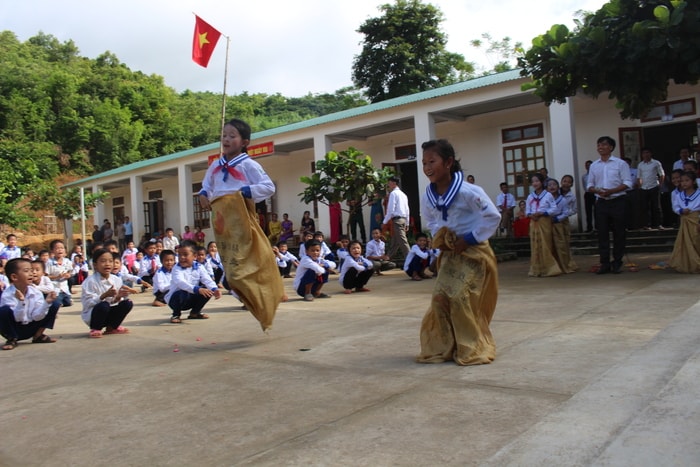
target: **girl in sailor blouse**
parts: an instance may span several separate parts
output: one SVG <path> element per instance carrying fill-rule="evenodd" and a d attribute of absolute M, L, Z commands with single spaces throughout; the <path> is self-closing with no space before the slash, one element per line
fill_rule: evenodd
<path fill-rule="evenodd" d="M 700 210 L 700 191 L 697 184 L 697 174 L 693 171 L 685 171 L 680 178 L 680 190 L 677 195 L 673 197 L 673 209 L 680 217 L 680 226 L 669 264 L 677 271 L 683 273 L 700 273 L 700 226 L 699 222 Z"/>
<path fill-rule="evenodd" d="M 497 208 L 481 187 L 465 182 L 460 164 L 456 158 L 453 146 L 445 139 L 423 142 L 423 172 L 431 182 L 421 200 L 421 212 L 433 237 L 432 247 L 441 250 L 437 260 L 437 279 L 434 285 L 430 306 L 423 319 L 420 332 L 421 351 L 416 361 L 423 363 L 437 363 L 451 360 L 460 365 L 473 365 L 490 363 L 495 357 L 495 343 L 489 326 L 495 309 L 498 292 L 498 279 L 496 259 L 488 241 L 498 228 L 501 218 Z"/>
<path fill-rule="evenodd" d="M 531 174 L 530 182 L 533 190 L 526 200 L 526 213 L 530 220 L 530 232 L 531 254 L 529 276 L 536 277 L 547 277 L 560 275 L 562 271 L 557 263 L 555 256 L 552 232 L 552 216 L 558 215 L 560 211 L 551 193 L 546 190 L 544 184 L 545 177 L 539 173 Z"/>

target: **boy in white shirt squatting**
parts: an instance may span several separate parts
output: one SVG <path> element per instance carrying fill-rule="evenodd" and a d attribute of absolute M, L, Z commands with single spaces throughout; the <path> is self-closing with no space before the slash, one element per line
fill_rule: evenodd
<path fill-rule="evenodd" d="M 193 245 L 181 245 L 178 251 L 178 264 L 173 268 L 171 288 L 165 296 L 165 300 L 172 310 L 171 323 L 181 324 L 181 311 L 190 310 L 188 319 L 208 319 L 208 316 L 201 311 L 212 296 L 218 300 L 221 296 L 220 291 L 210 275 L 202 265 L 195 260 L 195 253 Z"/>
<path fill-rule="evenodd" d="M 2 350 L 13 350 L 17 345 L 19 340 L 32 338 L 32 343 L 52 343 L 56 341 L 43 333 L 46 328 L 52 329 L 60 304 L 56 299 L 57 295 L 55 291 L 51 291 L 46 297 L 32 284 L 33 276 L 32 264 L 29 260 L 21 258 L 9 260 L 5 267 L 6 274 L 11 282 L 10 286 L 5 289 L 0 300 L 0 333 L 7 340 Z"/>
<path fill-rule="evenodd" d="M 336 264 L 332 261 L 326 260 L 321 257 L 321 243 L 317 240 L 313 239 L 306 242 L 305 247 L 306 255 L 300 261 L 294 280 L 293 285 L 299 296 L 303 297 L 304 301 L 312 301 L 316 298 L 330 298 L 330 296 L 321 292 L 323 285 L 328 282 L 329 271 L 335 268 Z"/>
<path fill-rule="evenodd" d="M 111 334 L 126 334 L 130 330 L 120 325 L 133 307 L 132 301 L 128 299 L 130 288 L 124 286 L 121 279 L 112 273 L 114 266 L 113 252 L 103 249 L 99 249 L 93 253 L 93 265 L 96 272 L 88 277 L 82 285 L 82 294 L 81 299 L 83 307 L 82 319 L 90 327 L 89 338 L 97 338 Z"/>

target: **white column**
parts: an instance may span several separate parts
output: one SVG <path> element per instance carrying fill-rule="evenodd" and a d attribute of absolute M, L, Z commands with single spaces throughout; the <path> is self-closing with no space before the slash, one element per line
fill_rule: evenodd
<path fill-rule="evenodd" d="M 191 225 L 194 218 L 192 195 L 192 171 L 190 165 L 182 165 L 178 167 L 178 200 L 179 218 L 178 229 L 182 229 L 186 225 L 190 225 L 193 232 L 195 227 Z"/>
<path fill-rule="evenodd" d="M 130 212 L 129 216 L 132 223 L 134 241 L 137 246 L 140 243 L 141 237 L 145 232 L 144 226 L 145 222 L 143 204 L 144 198 L 142 178 L 143 177 L 131 175 L 129 180 L 130 186 Z"/>
<path fill-rule="evenodd" d="M 549 108 L 552 146 L 552 164 L 548 171 L 550 177 L 556 178 L 559 182 L 564 175 L 571 175 L 574 179 L 574 185 L 573 189 L 577 198 L 577 207 L 578 213 L 583 212 L 584 206 L 583 196 L 585 188 L 580 186 L 581 179 L 578 168 L 579 167 L 576 146 L 575 125 L 573 111 L 573 104 L 570 98 L 567 98 L 567 102 L 563 104 L 552 103 Z M 571 229 L 578 232 L 580 215 L 570 217 Z"/>
<path fill-rule="evenodd" d="M 317 135 L 314 136 L 314 161 L 318 161 L 323 160 L 326 154 L 327 153 L 332 150 L 332 143 L 330 137 L 323 135 Z M 315 221 L 317 229 L 323 232 L 326 237 L 329 237 L 330 233 L 330 221 L 329 208 L 325 205 L 319 202 L 318 211 L 318 217 Z M 309 209 L 313 213 L 313 209 Z"/>
<path fill-rule="evenodd" d="M 105 214 L 105 209 L 103 203 L 98 203 L 93 209 L 93 222 L 88 231 L 92 232 L 94 225 L 102 226 L 103 221 Z M 92 194 L 98 193 L 100 190 L 100 186 L 96 184 L 91 186 Z"/>
<path fill-rule="evenodd" d="M 418 193 L 420 194 L 424 193 L 429 183 L 429 181 L 426 176 L 422 173 L 422 162 L 421 164 L 422 155 L 421 144 L 430 140 L 435 139 L 435 122 L 433 117 L 429 112 L 414 114 L 414 128 L 416 147 L 416 161 L 418 173 Z"/>

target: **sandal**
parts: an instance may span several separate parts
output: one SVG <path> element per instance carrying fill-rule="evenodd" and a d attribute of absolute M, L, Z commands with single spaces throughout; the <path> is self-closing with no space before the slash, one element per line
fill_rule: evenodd
<path fill-rule="evenodd" d="M 314 296 L 311 294 L 306 294 L 303 299 L 305 301 L 309 302 L 314 301 Z"/>
<path fill-rule="evenodd" d="M 358 292 L 370 292 L 371 290 L 371 289 L 364 287 L 360 287 L 362 288 L 356 288 L 355 291 Z"/>
<path fill-rule="evenodd" d="M 39 337 L 35 337 L 32 339 L 32 343 L 55 343 L 56 341 L 57 340 L 51 338 L 50 336 L 43 334 Z"/>
<path fill-rule="evenodd" d="M 89 338 L 101 338 L 102 336 L 103 335 L 101 330 L 97 330 L 93 329 L 89 331 Z"/>
<path fill-rule="evenodd" d="M 346 294 L 351 294 L 354 292 L 350 289 L 344 289 L 343 293 Z"/>
<path fill-rule="evenodd" d="M 188 319 L 209 319 L 209 317 L 207 314 L 201 313 L 197 313 L 199 314 L 190 314 L 188 317 Z"/>
<path fill-rule="evenodd" d="M 2 350 L 11 350 L 17 347 L 18 343 L 17 339 L 8 339 L 4 345 L 2 346 Z"/>
<path fill-rule="evenodd" d="M 125 327 L 121 326 L 117 326 L 119 327 L 111 329 L 106 329 L 103 334 L 105 335 L 116 334 L 125 334 L 129 333 L 129 329 Z"/>
<path fill-rule="evenodd" d="M 176 316 L 172 316 L 170 319 L 170 323 L 177 324 L 183 323 L 182 322 L 181 318 Z"/>
<path fill-rule="evenodd" d="M 331 296 L 324 293 L 319 293 L 319 294 L 314 297 L 316 298 L 331 298 Z"/>

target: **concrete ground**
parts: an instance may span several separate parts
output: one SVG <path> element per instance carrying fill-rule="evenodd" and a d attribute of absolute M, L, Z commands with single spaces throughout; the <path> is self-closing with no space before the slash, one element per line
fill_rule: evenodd
<path fill-rule="evenodd" d="M 23 341 L 15 350 L 0 352 L 0 465 L 84 466 L 245 465 L 403 466 L 466 465 L 675 465 L 700 465 L 700 308 L 697 276 L 646 268 L 668 257 L 668 253 L 633 257 L 641 271 L 599 276 L 587 273 L 595 257 L 576 257 L 583 271 L 555 278 L 529 278 L 526 259 L 500 263 L 500 296 L 492 327 L 499 352 L 494 364 L 472 367 L 415 364 L 420 323 L 428 304 L 433 281 L 413 282 L 398 270 L 370 280 L 371 293 L 342 295 L 335 275 L 326 290 L 333 298 L 307 303 L 294 296 L 290 278 L 284 281 L 291 301 L 281 304 L 271 334 L 264 335 L 253 317 L 228 296 L 206 306 L 211 319 L 170 325 L 168 308 L 151 308 L 148 294 L 134 296 L 135 307 L 125 323 L 132 333 L 88 340 L 78 304 L 62 310 L 52 335 L 60 340 L 43 346 Z"/>

